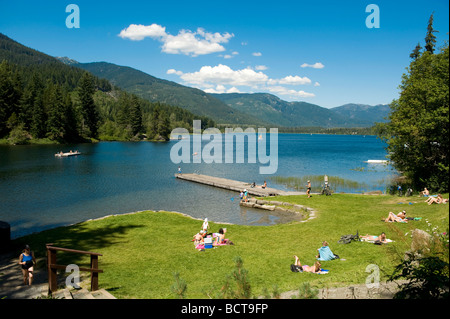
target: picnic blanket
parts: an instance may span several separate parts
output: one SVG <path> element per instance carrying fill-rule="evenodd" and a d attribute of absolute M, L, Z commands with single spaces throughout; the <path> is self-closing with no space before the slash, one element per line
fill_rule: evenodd
<path fill-rule="evenodd" d="M 320 257 L 316 259 L 322 261 L 326 261 L 336 259 L 336 256 L 332 253 L 331 249 L 327 246 L 322 246 L 322 247 L 318 249 Z"/>

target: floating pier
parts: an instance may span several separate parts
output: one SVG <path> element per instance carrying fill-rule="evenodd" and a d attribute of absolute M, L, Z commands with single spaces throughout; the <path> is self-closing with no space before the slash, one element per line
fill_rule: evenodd
<path fill-rule="evenodd" d="M 255 187 L 251 187 L 252 184 L 247 182 L 238 181 L 222 178 L 199 174 L 175 174 L 176 178 L 189 181 L 212 186 L 237 192 L 243 191 L 245 188 L 248 192 L 248 194 L 260 197 L 275 196 L 282 195 L 280 196 L 289 195 L 300 195 L 306 193 L 298 192 L 284 191 L 269 187 L 263 188 L 257 184 Z"/>

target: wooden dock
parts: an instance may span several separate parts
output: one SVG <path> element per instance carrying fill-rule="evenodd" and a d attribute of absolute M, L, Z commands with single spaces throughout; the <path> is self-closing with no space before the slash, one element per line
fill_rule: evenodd
<path fill-rule="evenodd" d="M 261 186 L 251 187 L 251 183 L 244 182 L 238 181 L 222 178 L 205 175 L 197 174 L 175 174 L 176 178 L 189 181 L 211 186 L 219 188 L 225 189 L 237 192 L 243 191 L 245 188 L 248 192 L 248 194 L 260 197 L 274 196 L 283 195 L 300 195 L 305 193 L 298 192 L 294 192 L 284 191 L 269 187 L 263 188 Z"/>

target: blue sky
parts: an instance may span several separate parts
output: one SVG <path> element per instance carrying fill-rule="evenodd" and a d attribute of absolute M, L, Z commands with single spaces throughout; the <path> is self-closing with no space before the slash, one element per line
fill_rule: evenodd
<path fill-rule="evenodd" d="M 329 108 L 349 103 L 386 104 L 398 97 L 401 76 L 410 62 L 409 55 L 419 41 L 423 47 L 429 17 L 434 12 L 434 25 L 439 47 L 448 39 L 448 0 L 408 1 L 382 1 L 376 0 L 360 1 L 234 1 L 80 1 L 70 0 L 12 1 L 0 0 L 0 32 L 25 45 L 53 56 L 66 56 L 81 62 L 105 61 L 138 69 L 154 76 L 211 92 L 267 92 L 289 101 L 304 101 Z M 65 19 L 71 14 L 65 11 L 68 4 L 75 4 L 79 7 L 80 28 L 67 28 Z M 380 28 L 367 28 L 366 19 L 372 12 L 365 12 L 368 4 L 376 4 L 379 9 Z"/>

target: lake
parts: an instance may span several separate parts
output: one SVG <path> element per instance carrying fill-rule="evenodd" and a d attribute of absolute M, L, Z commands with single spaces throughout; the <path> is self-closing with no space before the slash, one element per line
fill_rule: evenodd
<path fill-rule="evenodd" d="M 11 224 L 11 237 L 15 238 L 38 231 L 113 214 L 118 214 L 144 210 L 163 210 L 180 212 L 196 218 L 207 218 L 212 221 L 249 225 L 269 225 L 291 221 L 291 217 L 276 213 L 240 207 L 238 193 L 176 179 L 175 174 L 180 164 L 183 173 L 198 173 L 260 184 L 267 180 L 270 187 L 288 190 L 289 188 L 273 179 L 274 176 L 294 177 L 317 176 L 327 174 L 333 188 L 333 175 L 353 182 L 348 186 L 335 186 L 334 191 L 355 192 L 378 190 L 385 191 L 386 185 L 393 173 L 392 167 L 384 165 L 375 165 L 364 162 L 370 159 L 386 159 L 385 144 L 374 136 L 301 134 L 278 134 L 278 171 L 272 175 L 259 175 L 260 163 L 206 163 L 174 164 L 170 158 L 170 150 L 178 141 L 163 143 L 141 142 L 102 142 L 93 144 L 55 145 L 0 146 L 0 220 Z M 79 150 L 83 155 L 62 158 L 54 157 L 55 152 Z"/>

